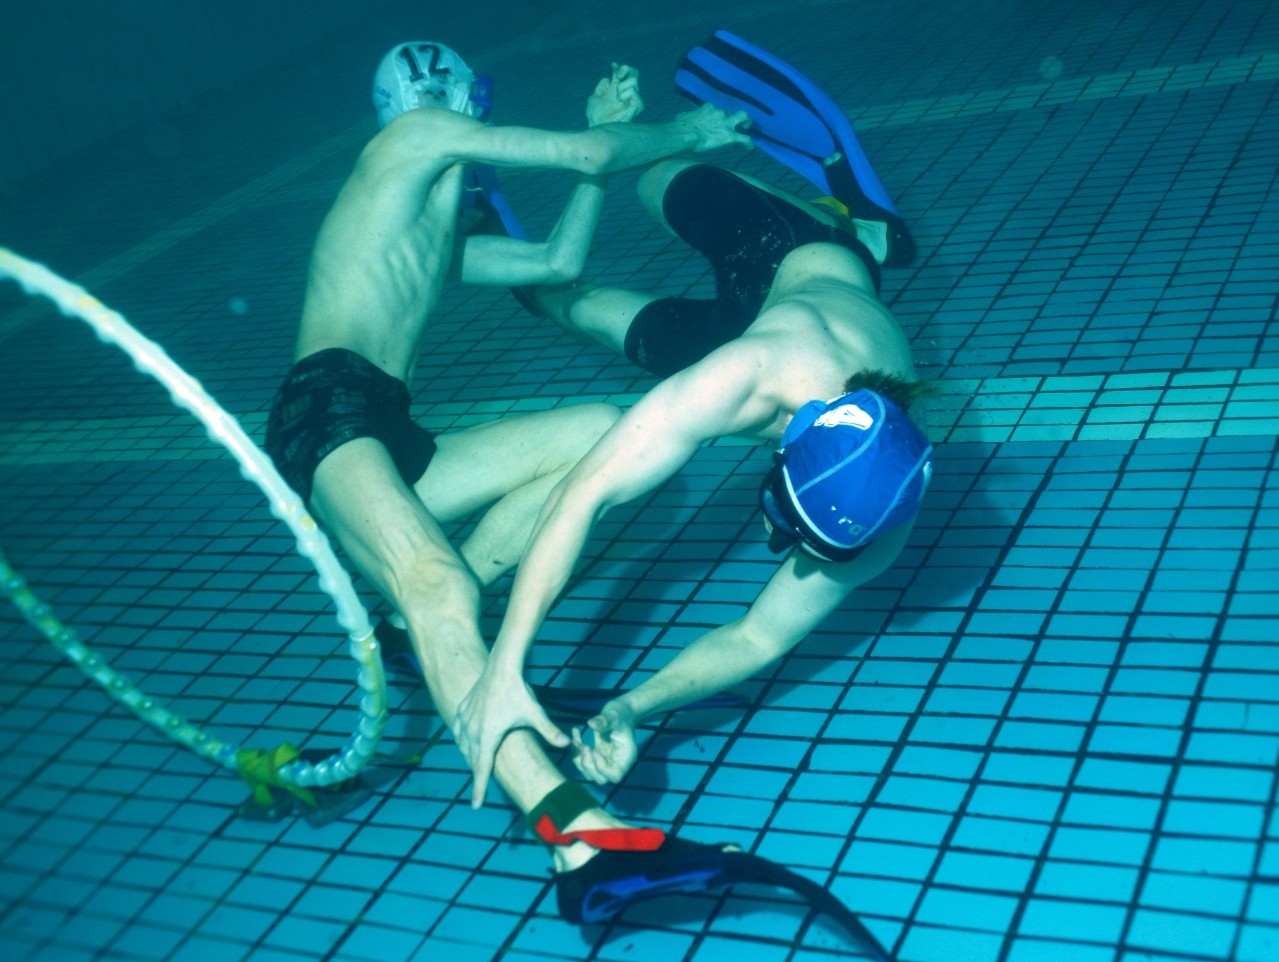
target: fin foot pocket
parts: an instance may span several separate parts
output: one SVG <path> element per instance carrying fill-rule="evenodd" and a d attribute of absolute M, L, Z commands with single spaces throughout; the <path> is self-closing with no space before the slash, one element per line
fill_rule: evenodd
<path fill-rule="evenodd" d="M 825 888 L 798 874 L 762 857 L 731 849 L 726 845 L 707 845 L 669 836 L 659 850 L 647 852 L 601 851 L 579 869 L 555 875 L 557 904 L 562 918 L 577 925 L 606 922 L 636 903 L 667 895 L 703 893 L 744 883 L 768 885 L 792 891 L 817 911 L 838 921 L 853 937 L 859 948 L 878 962 L 892 962 L 891 956 L 855 914 Z"/>

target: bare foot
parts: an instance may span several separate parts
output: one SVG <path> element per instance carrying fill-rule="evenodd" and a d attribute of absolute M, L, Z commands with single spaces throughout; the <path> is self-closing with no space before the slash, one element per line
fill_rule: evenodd
<path fill-rule="evenodd" d="M 591 808 L 559 830 L 566 834 L 576 831 L 628 828 L 633 827 L 600 808 Z M 600 851 L 582 842 L 575 842 L 568 846 L 553 846 L 552 851 L 556 872 L 571 871 L 582 866 Z"/>

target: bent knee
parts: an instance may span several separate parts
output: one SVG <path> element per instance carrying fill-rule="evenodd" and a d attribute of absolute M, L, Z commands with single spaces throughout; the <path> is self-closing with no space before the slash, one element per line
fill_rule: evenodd
<path fill-rule="evenodd" d="M 479 590 L 475 577 L 461 558 L 439 552 L 421 554 L 394 572 L 390 579 L 392 602 L 403 615 L 411 619 L 417 617 L 448 619 L 474 619 L 478 608 Z"/>

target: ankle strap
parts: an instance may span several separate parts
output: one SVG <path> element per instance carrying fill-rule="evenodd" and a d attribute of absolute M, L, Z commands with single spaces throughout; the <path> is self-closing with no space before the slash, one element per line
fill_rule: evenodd
<path fill-rule="evenodd" d="M 578 783 L 566 781 L 547 795 L 526 815 L 526 825 L 548 846 L 566 846 L 578 840 L 598 849 L 617 851 L 653 851 L 661 847 L 667 836 L 660 829 L 638 828 L 624 828 L 585 830 L 565 833 L 561 830 L 582 814 L 600 806 L 598 801 Z"/>

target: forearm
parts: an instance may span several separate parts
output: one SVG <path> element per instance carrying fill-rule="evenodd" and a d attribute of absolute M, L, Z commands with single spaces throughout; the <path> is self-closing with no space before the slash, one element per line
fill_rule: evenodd
<path fill-rule="evenodd" d="M 522 675 L 527 655 L 547 614 L 566 584 L 590 534 L 594 519 L 579 512 L 558 511 L 564 493 L 560 485 L 548 498 L 535 525 L 514 580 L 506 614 L 490 654 L 490 660 L 493 670 L 506 675 Z"/>
<path fill-rule="evenodd" d="M 752 638 L 743 618 L 718 628 L 698 638 L 649 679 L 619 699 L 634 714 L 637 721 L 643 717 L 676 709 L 729 688 L 751 677 L 789 651 L 802 637 L 775 639 Z"/>
<path fill-rule="evenodd" d="M 584 268 L 601 214 L 605 195 L 606 177 L 586 175 L 576 186 L 564 210 L 546 242 L 546 256 L 553 283 L 563 283 L 577 280 Z"/>
<path fill-rule="evenodd" d="M 663 124 L 645 124 L 611 123 L 598 126 L 580 135 L 592 139 L 588 149 L 589 163 L 582 168 L 584 172 L 601 175 L 646 165 L 696 148 L 700 140 L 695 129 L 687 123 L 677 120 Z"/>

